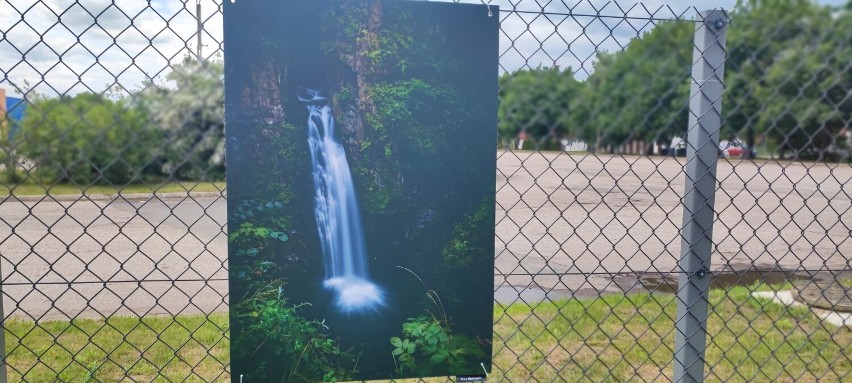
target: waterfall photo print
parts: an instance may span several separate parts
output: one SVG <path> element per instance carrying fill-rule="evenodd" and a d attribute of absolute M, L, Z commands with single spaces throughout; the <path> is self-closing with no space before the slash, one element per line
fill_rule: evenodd
<path fill-rule="evenodd" d="M 232 382 L 332 382 L 421 377 L 485 375 L 491 368 L 492 347 L 499 14 L 492 5 L 389 0 L 239 1 L 224 1 L 228 213 L 230 344 Z"/>

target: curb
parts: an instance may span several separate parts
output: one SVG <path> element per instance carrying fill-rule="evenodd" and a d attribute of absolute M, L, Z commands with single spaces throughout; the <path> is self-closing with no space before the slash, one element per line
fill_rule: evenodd
<path fill-rule="evenodd" d="M 81 194 L 59 195 L 16 195 L 0 197 L 0 203 L 9 202 L 66 202 L 89 201 L 112 201 L 117 200 L 140 201 L 146 201 L 156 199 L 174 199 L 227 197 L 227 192 L 224 191 L 220 192 L 189 192 L 153 193 L 105 194 L 93 194 L 87 195 Z"/>

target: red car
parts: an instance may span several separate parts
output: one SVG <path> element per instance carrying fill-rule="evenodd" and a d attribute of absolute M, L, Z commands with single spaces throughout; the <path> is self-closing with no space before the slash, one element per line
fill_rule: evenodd
<path fill-rule="evenodd" d="M 728 158 L 737 158 L 742 157 L 745 153 L 746 149 L 745 145 L 738 141 L 721 141 L 719 146 L 721 155 Z"/>

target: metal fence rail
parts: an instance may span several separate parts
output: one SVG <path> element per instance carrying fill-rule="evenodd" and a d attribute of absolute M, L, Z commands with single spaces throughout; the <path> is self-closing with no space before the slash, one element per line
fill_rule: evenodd
<path fill-rule="evenodd" d="M 852 6 L 837 7 L 801 0 L 752 1 L 736 6 L 696 1 L 703 8 L 614 2 L 545 2 L 512 0 L 500 3 L 500 117 L 497 156 L 493 381 L 845 381 L 852 375 L 852 167 L 849 160 L 852 141 Z M 0 82 L 9 102 L 0 95 L 0 256 L 5 372 L 7 381 L 228 381 L 228 300 L 223 134 L 222 1 L 131 2 L 7 0 L 0 10 Z"/>

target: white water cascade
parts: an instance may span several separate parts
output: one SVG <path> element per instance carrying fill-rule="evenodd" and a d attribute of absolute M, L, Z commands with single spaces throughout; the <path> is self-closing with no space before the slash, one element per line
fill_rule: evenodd
<path fill-rule="evenodd" d="M 362 311 L 376 310 L 385 304 L 384 291 L 369 279 L 366 249 L 360 214 L 349 165 L 343 147 L 335 140 L 334 119 L 327 98 L 321 96 L 318 91 L 307 90 L 307 97 L 300 96 L 299 100 L 306 103 L 309 111 L 308 128 L 308 141 L 310 148 L 315 196 L 315 216 L 324 260 L 325 276 L 324 286 L 336 293 L 336 305 L 342 311 L 348 313 Z"/>

